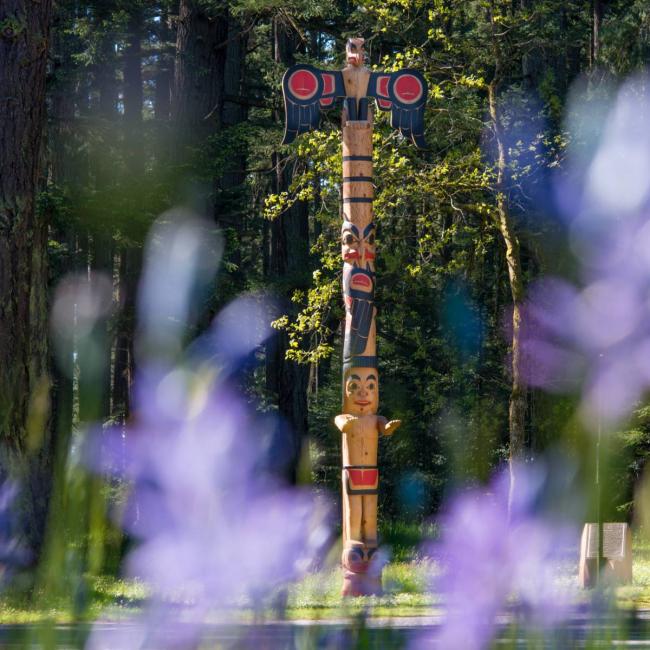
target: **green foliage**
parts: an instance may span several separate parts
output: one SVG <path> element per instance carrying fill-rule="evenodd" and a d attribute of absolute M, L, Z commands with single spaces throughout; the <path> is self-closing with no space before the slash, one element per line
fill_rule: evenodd
<path fill-rule="evenodd" d="M 597 143 L 597 120 L 563 119 L 572 82 L 584 74 L 590 109 L 603 111 L 609 90 L 599 70 L 589 68 L 590 4 L 540 0 L 527 10 L 509 0 L 450 2 L 446 0 L 364 0 L 352 5 L 334 0 L 240 0 L 229 4 L 208 0 L 198 3 L 212 22 L 228 17 L 243 34 L 221 45 L 230 53 L 236 42 L 243 46 L 242 70 L 235 95 L 223 100 L 230 106 L 245 106 L 246 118 L 235 124 L 220 123 L 219 114 L 192 127 L 206 136 L 180 142 L 176 115 L 157 117 L 159 73 L 172 71 L 176 57 L 176 3 L 58 2 L 49 88 L 50 124 L 47 159 L 51 169 L 38 211 L 50 224 L 49 256 L 53 282 L 69 271 L 94 267 L 98 241 L 110 252 L 106 270 L 120 281 L 125 251 L 139 251 L 154 217 L 177 204 L 189 205 L 219 223 L 225 246 L 218 282 L 202 304 L 204 328 L 220 306 L 242 291 L 252 290 L 276 296 L 281 308 L 269 318 L 287 344 L 286 359 L 309 366 L 309 413 L 311 478 L 319 490 L 337 493 L 340 486 L 340 438 L 331 421 L 340 409 L 341 323 L 340 195 L 341 191 L 340 109 L 325 114 L 320 130 L 301 136 L 293 145 L 281 147 L 283 110 L 280 82 L 289 59 L 332 69 L 342 67 L 345 37 L 358 34 L 366 36 L 370 67 L 377 70 L 421 69 L 431 89 L 426 116 L 427 151 L 418 151 L 392 129 L 388 113 L 375 113 L 374 153 L 375 219 L 378 228 L 377 301 L 382 414 L 403 420 L 403 426 L 380 446 L 382 531 L 400 561 L 416 557 L 417 527 L 393 522 L 422 522 L 436 512 L 447 490 L 459 484 L 484 480 L 508 458 L 509 342 L 503 328 L 512 301 L 502 239 L 496 222 L 498 193 L 505 197 L 519 238 L 525 285 L 544 272 L 573 271 L 563 228 L 547 211 L 549 172 L 562 169 L 569 142 L 588 151 Z M 598 66 L 612 76 L 634 70 L 648 60 L 649 11 L 642 0 L 616 0 L 606 4 Z M 585 460 L 592 444 L 574 420 L 575 399 L 552 397 L 530 388 L 525 440 L 531 457 L 559 444 Z M 640 478 L 650 447 L 648 416 L 641 408 L 630 429 L 616 438 L 625 452 L 611 469 L 612 509 L 629 514 L 633 483 Z M 143 119 L 135 145 L 127 126 L 124 99 L 130 32 L 135 9 L 142 11 Z M 307 205 L 309 255 L 283 268 L 275 267 L 272 243 L 285 245 L 282 227 Z M 272 377 L 272 346 L 257 353 L 263 363 L 242 381 L 265 409 L 275 409 L 280 401 Z M 508 163 L 503 187 L 497 187 L 495 129 L 488 110 L 488 87 L 495 84 Z M 417 578 L 395 574 L 396 590 L 416 592 Z M 109 324 L 114 356 L 121 322 L 133 323 L 133 312 Z M 116 505 L 124 485 L 98 493 Z M 78 581 L 84 561 L 76 550 L 74 575 Z M 20 20 L 9 16 L 3 23 L 20 30 Z M 295 600 L 318 608 L 303 591 Z M 586 477 L 592 469 L 589 459 L 578 470 Z M 66 543 L 78 533 L 67 522 Z M 133 157 L 142 156 L 134 172 Z"/>

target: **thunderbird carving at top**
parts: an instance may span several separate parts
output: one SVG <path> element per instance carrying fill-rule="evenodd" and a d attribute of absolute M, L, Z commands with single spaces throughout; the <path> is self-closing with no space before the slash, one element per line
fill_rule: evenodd
<path fill-rule="evenodd" d="M 341 98 L 344 103 L 344 120 L 359 121 L 371 119 L 367 98 L 374 98 L 380 110 L 391 112 L 391 126 L 421 149 L 426 147 L 424 135 L 424 112 L 428 91 L 426 81 L 418 70 L 406 69 L 391 73 L 370 71 L 364 66 L 363 39 L 349 39 L 346 48 L 348 66 L 340 71 L 321 70 L 306 64 L 295 65 L 288 69 L 283 78 L 283 89 L 285 105 L 286 125 L 283 144 L 289 144 L 299 135 L 319 127 L 322 111 L 331 108 Z M 349 92 L 350 88 L 356 88 L 354 95 Z M 356 83 L 350 83 L 353 76 Z"/>

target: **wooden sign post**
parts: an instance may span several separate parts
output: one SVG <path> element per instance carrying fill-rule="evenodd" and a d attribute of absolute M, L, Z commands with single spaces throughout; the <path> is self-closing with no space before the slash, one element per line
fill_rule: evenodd
<path fill-rule="evenodd" d="M 343 270 L 343 297 L 346 315 L 343 354 L 343 413 L 335 417 L 335 424 L 342 433 L 343 567 L 344 572 L 343 595 L 381 594 L 381 567 L 373 567 L 372 559 L 378 545 L 377 524 L 377 500 L 379 481 L 377 454 L 379 435 L 391 435 L 401 423 L 397 420 L 389 421 L 378 414 L 379 378 L 376 346 L 375 269 L 375 226 L 373 218 L 373 117 L 368 98 L 374 98 L 380 110 L 391 111 L 391 125 L 418 147 L 424 148 L 424 112 L 427 95 L 427 86 L 422 74 L 412 69 L 392 73 L 372 72 L 365 67 L 364 39 L 355 38 L 348 41 L 346 49 L 347 66 L 341 71 L 326 71 L 302 64 L 288 68 L 283 79 L 286 119 L 286 127 L 283 144 L 291 143 L 297 135 L 319 127 L 321 110 L 332 107 L 337 100 L 342 99 L 343 163 L 343 221 L 341 235 Z"/>

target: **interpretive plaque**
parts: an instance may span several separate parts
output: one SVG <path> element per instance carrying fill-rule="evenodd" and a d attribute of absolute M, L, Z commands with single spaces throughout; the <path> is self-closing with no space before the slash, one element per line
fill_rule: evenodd
<path fill-rule="evenodd" d="M 603 565 L 601 569 L 601 576 L 604 580 L 617 582 L 625 584 L 632 582 L 632 543 L 630 527 L 625 523 L 603 523 Z M 599 537 L 597 523 L 586 523 L 582 534 L 579 571 L 579 583 L 582 588 L 590 588 L 596 585 Z"/>

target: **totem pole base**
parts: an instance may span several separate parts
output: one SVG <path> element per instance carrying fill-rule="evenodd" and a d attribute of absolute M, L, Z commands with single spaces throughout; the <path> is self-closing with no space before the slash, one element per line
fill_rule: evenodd
<path fill-rule="evenodd" d="M 382 572 L 384 564 L 381 553 L 377 553 L 377 548 L 356 545 L 345 548 L 342 558 L 343 577 L 342 596 L 346 597 L 369 596 L 377 596 L 382 595 Z"/>
<path fill-rule="evenodd" d="M 343 583 L 341 593 L 342 596 L 347 597 L 372 596 L 379 596 L 383 594 L 381 573 L 354 573 L 344 569 Z"/>

